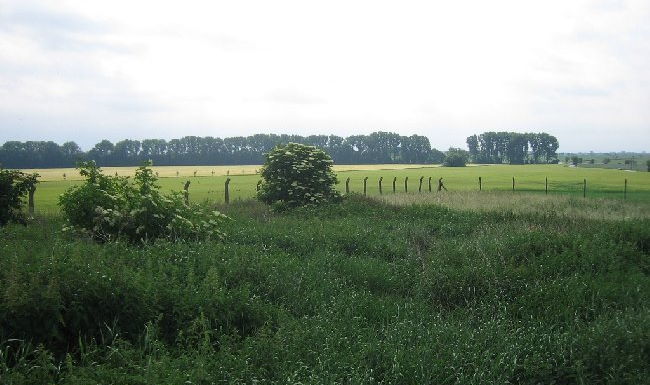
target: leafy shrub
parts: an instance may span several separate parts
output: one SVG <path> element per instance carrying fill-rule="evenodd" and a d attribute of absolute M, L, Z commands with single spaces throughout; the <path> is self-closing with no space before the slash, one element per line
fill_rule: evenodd
<path fill-rule="evenodd" d="M 9 221 L 13 222 L 25 224 L 26 220 L 23 210 L 24 198 L 27 193 L 36 186 L 38 174 L 26 174 L 22 172 L 14 170 L 6 170 L 0 169 L 0 226 L 5 226 Z"/>
<path fill-rule="evenodd" d="M 294 207 L 331 201 L 340 199 L 340 195 L 335 189 L 337 179 L 332 170 L 333 161 L 328 154 L 316 147 L 293 143 L 283 146 L 278 146 L 266 155 L 266 160 L 261 172 L 263 182 L 258 193 L 258 198 L 265 203 L 273 204 L 277 207 Z"/>
<path fill-rule="evenodd" d="M 174 191 L 169 195 L 161 194 L 149 162 L 138 169 L 132 184 L 126 177 L 104 175 L 94 162 L 81 162 L 79 167 L 81 175 L 87 179 L 81 186 L 73 186 L 60 196 L 59 203 L 69 225 L 63 229 L 85 233 L 96 240 L 107 241 L 123 238 L 133 243 L 161 238 L 171 240 L 180 240 L 222 238 L 223 234 L 220 228 L 226 216 L 203 206 L 185 204 L 182 194 Z"/>
<path fill-rule="evenodd" d="M 451 167 L 465 167 L 468 161 L 469 157 L 469 153 L 466 151 L 459 148 L 449 148 L 444 161 L 444 166 Z"/>

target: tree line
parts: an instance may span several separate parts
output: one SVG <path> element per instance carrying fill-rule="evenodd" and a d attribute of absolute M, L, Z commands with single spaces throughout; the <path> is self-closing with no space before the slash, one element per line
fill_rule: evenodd
<path fill-rule="evenodd" d="M 188 136 L 178 139 L 153 139 L 135 140 L 127 139 L 113 143 L 108 140 L 102 140 L 86 153 L 73 141 L 66 142 L 61 145 L 51 141 L 7 141 L 0 148 L 0 164 L 6 168 L 29 168 L 74 167 L 78 161 L 93 160 L 100 166 L 130 166 L 141 165 L 144 161 L 151 160 L 157 165 L 219 165 L 260 164 L 264 163 L 264 155 L 280 144 L 297 143 L 316 146 L 326 151 L 337 164 L 434 163 L 441 163 L 445 155 L 440 151 L 432 148 L 428 138 L 420 135 L 402 136 L 396 133 L 382 132 L 375 132 L 368 135 L 354 135 L 346 137 L 331 135 L 314 135 L 310 136 L 262 134 L 245 137 L 236 137 L 224 138 Z"/>
<path fill-rule="evenodd" d="M 479 135 L 473 135 L 468 137 L 466 141 L 468 147 L 470 160 L 475 163 L 498 164 L 507 163 L 511 164 L 544 163 L 558 163 L 557 152 L 559 145 L 557 138 L 546 133 L 527 133 L 505 132 L 486 132 Z"/>

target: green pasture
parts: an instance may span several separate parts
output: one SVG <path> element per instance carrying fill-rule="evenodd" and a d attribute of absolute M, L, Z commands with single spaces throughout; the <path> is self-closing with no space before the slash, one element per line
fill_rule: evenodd
<path fill-rule="evenodd" d="M 548 186 L 549 194 L 567 194 L 581 197 L 583 193 L 583 182 L 587 179 L 587 189 L 586 194 L 588 198 L 616 198 L 623 199 L 624 181 L 628 181 L 627 200 L 638 202 L 650 202 L 650 173 L 608 169 L 567 167 L 562 165 L 499 165 L 471 166 L 463 168 L 448 168 L 435 166 L 414 168 L 388 169 L 396 165 L 369 165 L 365 166 L 348 166 L 357 170 L 344 169 L 337 171 L 339 180 L 338 189 L 345 193 L 345 181 L 349 176 L 351 192 L 363 193 L 363 178 L 368 177 L 366 190 L 368 195 L 379 195 L 378 179 L 383 176 L 383 194 L 392 194 L 392 180 L 396 177 L 396 192 L 404 192 L 404 180 L 408 176 L 408 194 L 419 194 L 419 179 L 424 176 L 421 193 L 428 193 L 428 178 L 431 177 L 432 189 L 435 194 L 438 178 L 442 177 L 448 191 L 477 191 L 479 175 L 482 179 L 482 191 L 500 191 L 512 193 L 512 178 L 515 177 L 515 192 L 536 192 L 544 194 L 545 188 L 545 178 L 548 178 Z M 180 191 L 187 180 L 191 181 L 190 190 L 190 199 L 194 201 L 204 201 L 223 202 L 226 177 L 230 179 L 230 195 L 232 200 L 245 199 L 254 196 L 257 182 L 261 179 L 258 174 L 249 174 L 202 176 L 195 177 L 190 173 L 177 177 L 173 176 L 161 177 L 159 182 L 163 190 L 170 191 L 175 190 Z M 57 206 L 58 196 L 80 180 L 43 180 L 39 185 L 35 195 L 36 210 L 43 213 L 58 211 Z M 125 175 L 134 168 L 124 168 L 124 173 L 120 173 L 119 168 L 111 168 L 109 172 Z M 257 168 L 260 166 L 231 166 L 230 170 Z"/>

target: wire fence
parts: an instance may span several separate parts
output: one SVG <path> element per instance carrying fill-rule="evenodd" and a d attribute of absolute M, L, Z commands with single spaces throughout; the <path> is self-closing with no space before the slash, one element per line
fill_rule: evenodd
<path fill-rule="evenodd" d="M 392 194 L 430 194 L 460 191 L 494 192 L 557 194 L 566 194 L 588 198 L 610 198 L 650 202 L 650 190 L 645 185 L 636 187 L 630 184 L 627 178 L 623 179 L 618 183 L 609 183 L 603 184 L 601 180 L 590 184 L 588 179 L 569 180 L 565 179 L 557 180 L 546 177 L 537 178 L 525 177 L 489 177 L 479 176 L 474 179 L 458 176 L 448 176 L 444 178 L 423 175 L 417 176 L 379 176 L 367 177 L 360 173 L 340 180 L 336 188 L 343 194 L 361 194 L 369 196 Z M 259 175 L 239 175 L 223 177 L 168 178 L 167 190 L 182 190 L 186 202 L 198 202 L 229 203 L 234 200 L 240 200 L 254 198 L 262 183 Z M 49 191 L 47 182 L 39 185 L 36 194 L 31 193 L 28 206 L 31 214 L 35 211 L 52 213 L 58 211 L 55 191 Z"/>
<path fill-rule="evenodd" d="M 449 191 L 484 191 L 519 192 L 551 194 L 571 194 L 585 198 L 594 197 L 609 197 L 627 200 L 631 193 L 638 194 L 640 193 L 650 197 L 650 191 L 640 190 L 631 191 L 627 178 L 623 180 L 620 186 L 612 185 L 590 184 L 586 178 L 574 181 L 554 181 L 548 178 L 539 181 L 535 181 L 528 178 L 521 178 L 513 177 L 505 184 L 502 179 L 496 182 L 478 176 L 474 186 L 469 186 L 466 182 L 459 186 L 449 184 L 442 178 L 437 178 L 430 176 L 422 176 L 415 178 L 407 176 L 403 177 L 387 177 L 381 176 L 377 178 L 361 177 L 354 178 L 348 177 L 338 183 L 337 187 L 342 194 L 381 195 L 403 193 L 411 194 L 434 193 Z M 242 199 L 254 196 L 254 192 L 259 190 L 262 183 L 261 179 L 256 182 L 254 191 L 251 191 L 250 184 L 237 183 L 235 178 L 227 178 L 223 188 L 210 190 L 211 196 L 215 197 L 221 193 L 223 197 L 222 201 L 227 203 L 233 198 Z"/>

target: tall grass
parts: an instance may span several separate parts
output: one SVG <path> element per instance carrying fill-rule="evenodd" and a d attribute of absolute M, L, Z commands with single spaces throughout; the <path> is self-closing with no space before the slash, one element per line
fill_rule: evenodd
<path fill-rule="evenodd" d="M 517 211 L 496 207 L 488 211 L 466 210 L 414 202 L 394 204 L 353 196 L 342 204 L 278 214 L 253 201 L 237 202 L 221 209 L 236 220 L 227 224 L 228 239 L 222 243 L 153 243 L 140 248 L 118 243 L 99 245 L 86 240 L 65 238 L 59 231 L 61 218 L 49 216 L 29 227 L 11 226 L 0 231 L 0 384 L 109 384 L 314 383 L 387 384 L 598 383 L 643 384 L 650 378 L 650 220 L 645 218 L 623 221 L 598 218 L 548 215 L 542 210 Z"/>
<path fill-rule="evenodd" d="M 440 193 L 428 194 L 387 194 L 374 197 L 387 204 L 400 206 L 409 205 L 422 205 L 433 204 L 460 210 L 487 212 L 509 212 L 521 214 L 526 213 L 547 216 L 555 216 L 571 218 L 607 220 L 632 220 L 650 218 L 650 205 L 641 203 L 601 198 L 588 199 L 565 195 L 547 195 L 535 193 L 514 193 L 491 191 L 446 191 Z"/>

